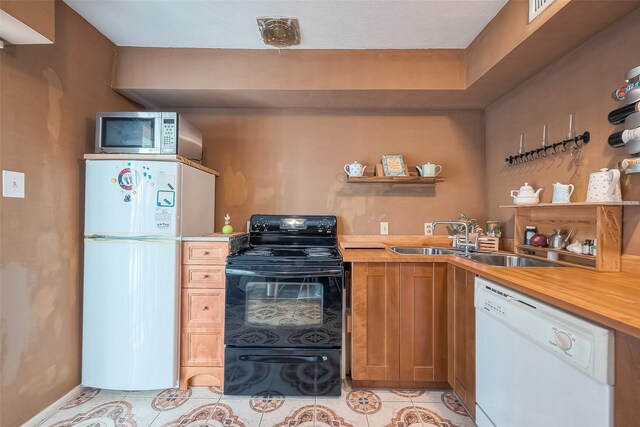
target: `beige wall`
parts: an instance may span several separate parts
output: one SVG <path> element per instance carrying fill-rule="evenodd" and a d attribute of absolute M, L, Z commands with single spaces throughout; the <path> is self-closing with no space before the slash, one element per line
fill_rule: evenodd
<path fill-rule="evenodd" d="M 390 234 L 423 234 L 423 222 L 457 217 L 461 211 L 484 221 L 483 115 L 481 111 L 395 113 L 391 112 L 260 110 L 204 110 L 187 112 L 188 118 L 203 130 L 205 142 L 205 163 L 221 173 L 217 187 L 216 226 L 222 225 L 224 214 L 230 213 L 235 229 L 244 230 L 246 221 L 252 213 L 268 213 L 335 214 L 340 218 L 339 232 L 343 234 L 379 234 L 379 221 L 388 221 Z M 395 185 L 347 184 L 343 166 L 356 160 L 371 168 L 383 154 L 402 154 L 409 165 L 421 164 L 428 161 L 443 165 L 445 181 L 435 188 Z"/>
<path fill-rule="evenodd" d="M 609 147 L 607 141 L 609 134 L 624 127 L 609 125 L 606 114 L 622 105 L 611 99 L 611 91 L 624 84 L 623 79 L 627 70 L 640 65 L 640 51 L 637 45 L 637 35 L 640 31 L 640 11 L 636 11 L 625 19 L 545 69 L 494 103 L 486 109 L 486 154 L 487 214 L 493 219 L 508 221 L 507 236 L 512 236 L 512 210 L 499 209 L 497 205 L 510 203 L 509 190 L 518 188 L 526 181 L 538 188 L 543 186 L 542 201 L 549 202 L 552 196 L 552 184 L 558 181 L 577 186 L 572 201 L 584 201 L 590 173 L 604 167 L 615 167 L 617 161 L 628 156 L 623 148 L 614 149 Z M 517 150 L 520 133 L 524 133 L 527 150 L 540 144 L 543 124 L 548 124 L 550 142 L 561 140 L 566 136 L 569 113 L 575 113 L 578 133 L 589 129 L 593 139 L 582 151 L 580 158 L 576 159 L 568 155 L 561 155 L 510 168 L 503 159 Z M 630 207 L 624 209 L 624 231 L 623 252 L 636 255 L 640 254 L 640 207 Z M 629 175 L 623 177 L 623 197 L 628 200 L 640 200 L 640 175 Z"/>
<path fill-rule="evenodd" d="M 114 46 L 62 2 L 56 2 L 56 43 L 48 46 L 9 46 L 0 52 L 1 91 L 0 100 L 0 156 L 2 169 L 26 172 L 26 199 L 0 199 L 1 215 L 1 360 L 0 403 L 2 414 L 0 425 L 7 427 L 19 425 L 64 395 L 80 383 L 81 327 L 82 222 L 83 214 L 83 152 L 92 150 L 95 112 L 105 109 L 131 109 L 132 105 L 116 94 L 109 87 Z"/>

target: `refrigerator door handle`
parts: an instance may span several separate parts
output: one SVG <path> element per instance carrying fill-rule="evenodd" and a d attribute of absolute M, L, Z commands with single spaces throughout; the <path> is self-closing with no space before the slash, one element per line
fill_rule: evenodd
<path fill-rule="evenodd" d="M 127 236 L 105 235 L 101 235 L 94 234 L 90 235 L 86 235 L 84 239 L 95 241 L 146 241 L 150 242 L 163 241 L 178 241 L 182 240 L 178 237 L 170 236 Z"/>

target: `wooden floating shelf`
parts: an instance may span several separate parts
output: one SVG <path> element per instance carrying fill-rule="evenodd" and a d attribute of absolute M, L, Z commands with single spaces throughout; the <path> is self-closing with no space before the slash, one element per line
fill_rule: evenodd
<path fill-rule="evenodd" d="M 640 201 L 625 201 L 621 202 L 610 202 L 606 203 L 600 202 L 585 202 L 563 203 L 541 203 L 533 205 L 500 205 L 499 208 L 526 208 L 549 207 L 561 207 L 592 206 L 640 206 Z"/>
<path fill-rule="evenodd" d="M 556 252 L 559 256 L 563 256 L 579 258 L 596 262 L 596 256 L 580 254 L 575 253 L 568 251 L 564 249 L 557 249 L 545 247 L 539 247 L 528 245 L 518 245 L 517 248 L 530 251 L 551 252 Z"/>
<path fill-rule="evenodd" d="M 415 166 L 404 165 L 405 172 L 406 176 L 385 176 L 383 170 L 382 164 L 376 164 L 373 171 L 361 177 L 352 177 L 347 174 L 347 183 L 364 183 L 373 184 L 377 183 L 386 184 L 409 184 L 430 185 L 434 185 L 439 182 L 443 182 L 445 180 L 441 177 L 425 177 L 419 176 L 415 170 Z"/>
<path fill-rule="evenodd" d="M 382 183 L 405 184 L 412 184 L 433 185 L 439 182 L 443 182 L 445 179 L 438 177 L 430 177 L 408 176 L 373 176 L 353 177 L 347 176 L 347 183 Z"/>

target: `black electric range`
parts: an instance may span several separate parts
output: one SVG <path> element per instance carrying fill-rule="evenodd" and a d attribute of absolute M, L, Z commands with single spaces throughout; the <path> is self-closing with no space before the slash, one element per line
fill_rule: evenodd
<path fill-rule="evenodd" d="M 269 215 L 253 215 L 250 224 L 250 247 L 227 258 L 226 277 L 225 350 L 225 394 L 250 395 L 261 393 L 288 395 L 313 395 L 340 396 L 343 325 L 343 268 L 342 259 L 337 249 L 337 222 L 335 216 Z"/>

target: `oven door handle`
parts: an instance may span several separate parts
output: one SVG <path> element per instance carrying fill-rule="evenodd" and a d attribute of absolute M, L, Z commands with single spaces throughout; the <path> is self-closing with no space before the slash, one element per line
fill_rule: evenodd
<path fill-rule="evenodd" d="M 252 270 L 227 268 L 225 273 L 228 275 L 256 276 L 268 278 L 298 278 L 321 277 L 339 277 L 343 275 L 343 269 L 309 270 L 279 271 Z"/>
<path fill-rule="evenodd" d="M 242 361 L 251 362 L 255 362 L 275 364 L 292 364 L 315 363 L 322 363 L 328 360 L 328 356 L 297 356 L 295 355 L 289 356 L 259 355 L 242 355 L 237 358 Z"/>

